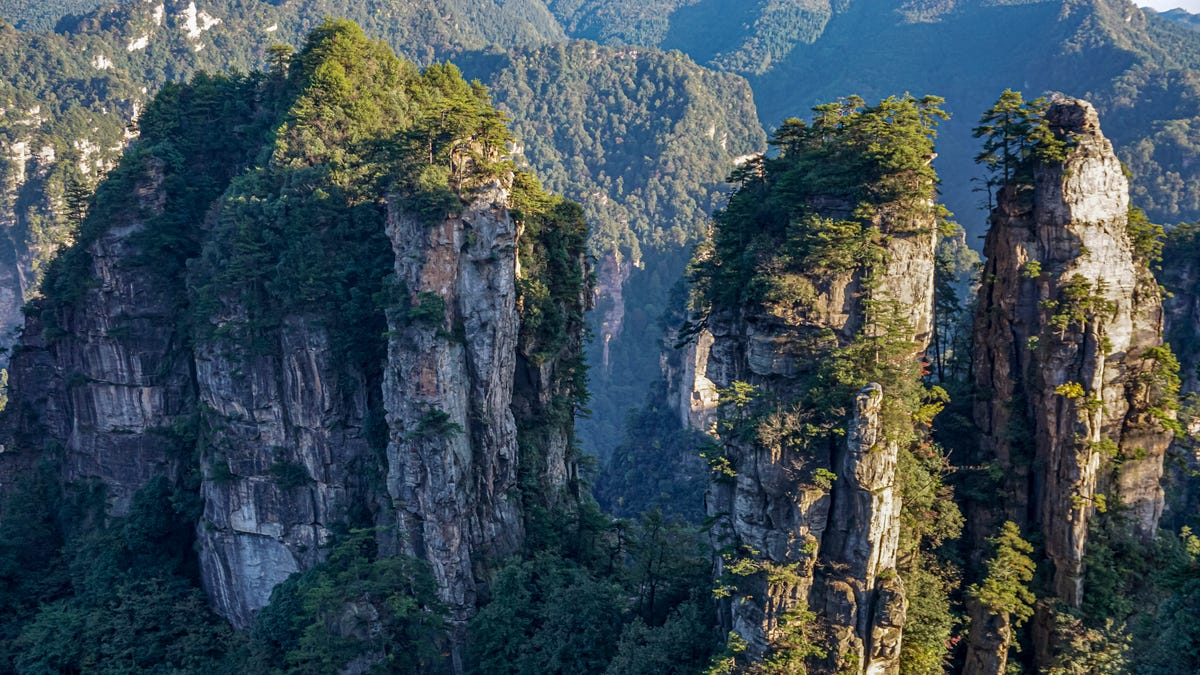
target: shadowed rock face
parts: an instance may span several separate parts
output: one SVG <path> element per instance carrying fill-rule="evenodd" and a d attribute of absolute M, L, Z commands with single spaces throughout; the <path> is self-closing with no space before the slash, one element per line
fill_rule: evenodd
<path fill-rule="evenodd" d="M 721 614 L 724 627 L 746 638 L 751 659 L 762 658 L 787 629 L 788 613 L 807 610 L 815 614 L 812 639 L 829 653 L 814 672 L 898 673 L 902 634 L 908 603 L 896 569 L 901 503 L 896 481 L 898 447 L 882 434 L 882 406 L 888 392 L 875 383 L 860 391 L 850 407 L 847 433 L 801 451 L 789 447 L 778 451 L 752 438 L 727 433 L 719 439 L 737 475 L 716 475 L 707 492 L 707 510 L 714 519 L 713 542 L 716 550 L 748 556 L 766 569 L 786 569 L 786 574 L 763 573 L 741 578 Z M 693 381 L 683 383 L 679 412 L 709 432 L 714 411 L 713 393 L 738 381 L 754 385 L 759 399 L 783 403 L 800 397 L 831 347 L 848 344 L 863 327 L 862 290 L 857 276 L 847 273 L 817 280 L 817 298 L 802 316 L 785 319 L 750 308 L 714 310 L 682 373 Z M 915 360 L 928 344 L 932 317 L 934 222 L 893 224 L 884 217 L 876 224 L 891 235 L 880 271 L 879 298 L 895 304 L 911 332 L 905 338 Z M 821 204 L 821 213 L 849 214 L 844 204 Z M 717 556 L 716 575 L 728 574 L 732 560 Z M 837 479 L 821 480 L 820 469 Z"/>
<path fill-rule="evenodd" d="M 148 269 L 124 264 L 139 251 L 134 243 L 146 220 L 161 212 L 165 196 L 162 188 L 163 166 L 155 160 L 147 160 L 121 223 L 97 239 L 91 247 L 90 278 L 94 280 L 71 306 L 44 310 L 36 303 L 26 324 L 21 347 L 14 355 L 10 367 L 14 410 L 10 417 L 14 439 L 7 444 L 5 467 L 16 467 L 38 461 L 39 452 L 59 463 L 64 482 L 102 482 L 111 514 L 125 514 L 136 491 L 158 476 L 177 477 L 188 459 L 165 432 L 181 422 L 195 407 L 196 391 L 184 342 L 173 317 L 178 289 L 164 288 L 158 276 Z M 2 481 L 20 480 L 6 469 Z"/>
<path fill-rule="evenodd" d="M 250 626 L 254 613 L 268 602 L 272 589 L 293 573 L 319 563 L 333 524 L 346 522 L 353 505 L 371 500 L 370 476 L 378 470 L 373 466 L 366 428 L 368 414 L 368 383 L 364 374 L 344 367 L 319 322 L 298 317 L 285 321 L 267 354 L 259 354 L 233 341 L 218 338 L 198 344 L 194 354 L 195 371 L 210 450 L 206 461 L 217 469 L 203 482 L 204 518 L 197 531 L 203 576 L 215 608 L 239 627 Z"/>
<path fill-rule="evenodd" d="M 1054 594 L 1073 607 L 1083 599 L 1083 553 L 1098 500 L 1117 501 L 1128 508 L 1134 535 L 1151 538 L 1163 508 L 1162 459 L 1172 436 L 1150 414 L 1155 394 L 1147 383 L 1156 364 L 1148 350 L 1162 345 L 1162 309 L 1160 291 L 1145 261 L 1137 259 L 1128 230 L 1128 182 L 1108 140 L 1101 134 L 1097 112 L 1084 100 L 1058 99 L 1045 115 L 1053 132 L 1070 143 L 1065 161 L 1036 164 L 1031 185 L 1008 186 L 999 196 L 987 239 L 974 340 L 974 373 L 981 394 L 973 412 L 982 433 L 980 461 L 998 463 L 1005 476 L 1006 505 L 985 505 L 971 516 L 976 533 L 988 534 L 1005 519 L 1043 532 L 1046 554 L 1054 566 Z M 970 672 L 1003 672 L 1003 654 L 981 655 L 996 645 L 973 635 L 970 662 L 982 664 Z"/>

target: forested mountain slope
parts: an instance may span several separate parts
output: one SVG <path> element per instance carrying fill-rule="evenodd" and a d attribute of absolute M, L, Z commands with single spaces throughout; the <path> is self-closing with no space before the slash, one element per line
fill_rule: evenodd
<path fill-rule="evenodd" d="M 228 667 L 262 672 L 278 663 L 324 673 L 355 659 L 405 670 L 461 661 L 464 633 L 492 569 L 547 533 L 546 512 L 565 518 L 580 506 L 571 412 L 584 395 L 582 320 L 590 298 L 585 224 L 580 206 L 544 192 L 537 180 L 507 160 L 508 133 L 501 113 L 450 64 L 419 70 L 347 22 L 325 22 L 300 51 L 265 74 L 210 76 L 164 87 L 141 117 L 142 133 L 97 192 L 75 242 L 50 265 L 42 297 L 29 305 L 21 347 L 12 357 L 12 401 L 3 419 L 2 513 L 5 620 L 0 635 L 5 670 L 212 670 L 238 644 L 198 599 L 201 586 L 214 610 L 235 627 L 248 630 L 289 577 L 292 594 L 330 573 L 356 581 L 301 620 L 293 604 L 263 642 L 260 662 Z M 349 600 L 376 623 L 369 636 L 323 623 Z M 105 650 L 136 634 L 136 647 L 114 655 Z M 325 643 L 308 644 L 310 626 Z M 69 644 L 83 630 L 91 639 Z"/>
<path fill-rule="evenodd" d="M 969 231 L 980 233 L 980 220 L 964 216 L 973 209 L 970 126 L 997 91 L 1010 87 L 1032 93 L 1063 91 L 1085 94 L 1105 116 L 1121 157 L 1135 171 L 1134 198 L 1153 218 L 1170 222 L 1200 217 L 1200 199 L 1192 175 L 1197 146 L 1189 130 L 1200 108 L 1200 98 L 1191 69 L 1199 65 L 1200 36 L 1155 14 L 1146 14 L 1125 0 L 1051 0 L 1044 2 L 920 2 L 773 0 L 769 2 L 729 3 L 716 0 L 629 2 L 622 0 L 565 1 L 549 3 L 570 32 L 615 44 L 646 44 L 680 50 L 713 67 L 747 74 L 754 88 L 763 121 L 770 124 L 849 91 L 871 98 L 904 91 L 937 91 L 947 99 L 947 109 L 957 116 L 943 128 L 939 162 L 948 206 L 962 215 Z"/>

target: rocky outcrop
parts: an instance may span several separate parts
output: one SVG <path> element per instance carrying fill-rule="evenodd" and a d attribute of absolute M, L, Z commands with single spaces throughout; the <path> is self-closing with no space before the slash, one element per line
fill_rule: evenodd
<path fill-rule="evenodd" d="M 0 222 L 0 349 L 0 369 L 7 365 L 9 349 L 16 343 L 17 333 L 23 322 L 21 307 L 37 294 L 46 266 L 58 251 L 72 241 L 78 223 L 70 216 L 72 191 L 86 190 L 95 183 L 94 179 L 112 168 L 124 147 L 121 131 L 132 107 L 136 113 L 138 101 L 113 101 L 112 110 L 101 113 L 83 108 L 77 110 L 78 119 L 56 117 L 54 108 L 47 104 L 12 105 L 31 98 L 20 95 L 0 101 Z M 60 138 L 65 132 L 61 127 L 76 129 L 81 119 L 86 119 L 86 136 L 75 135 L 68 144 Z"/>
<path fill-rule="evenodd" d="M 828 527 L 822 547 L 823 559 L 843 564 L 844 569 L 826 581 L 826 602 L 838 601 L 841 606 L 839 620 L 830 622 L 835 626 L 834 642 L 844 654 L 852 654 L 868 673 L 898 673 L 902 632 L 907 605 L 902 582 L 896 572 L 896 558 L 900 528 L 901 503 L 896 474 L 899 446 L 885 437 L 882 426 L 884 392 L 879 385 L 870 384 L 857 395 L 847 436 L 845 452 L 835 472 L 838 478 Z"/>
<path fill-rule="evenodd" d="M 881 432 L 883 403 L 889 393 L 874 383 L 858 393 L 849 409 L 848 433 L 810 442 L 806 450 L 792 442 L 763 443 L 761 433 L 737 433 L 738 406 L 725 397 L 715 426 L 730 470 L 714 472 L 707 498 L 715 548 L 727 554 L 718 557 L 716 574 L 728 581 L 731 594 L 722 611 L 724 626 L 745 638 L 752 661 L 802 636 L 827 651 L 814 672 L 898 673 L 900 648 L 907 603 L 896 567 L 901 503 L 895 472 L 899 447 Z M 874 224 L 889 235 L 877 274 L 880 283 L 867 291 L 859 274 L 810 275 L 817 297 L 800 316 L 752 309 L 714 309 L 707 323 L 706 358 L 690 372 L 703 373 L 711 385 L 702 382 L 691 391 L 732 390 L 737 382 L 752 385 L 755 399 L 766 401 L 784 426 L 810 420 L 814 412 L 796 404 L 831 350 L 851 343 L 866 327 L 865 296 L 895 309 L 897 324 L 904 327 L 905 360 L 914 361 L 927 345 L 931 328 L 934 245 L 933 221 L 916 225 L 880 216 Z M 845 202 L 823 201 L 816 204 L 827 217 L 850 217 Z"/>
<path fill-rule="evenodd" d="M 707 376 L 708 360 L 715 339 L 706 325 L 698 328 L 693 336 L 683 338 L 685 343 L 675 349 L 674 344 L 682 338 L 673 330 L 668 335 L 668 343 L 660 358 L 660 369 L 667 388 L 667 403 L 677 416 L 681 427 L 698 430 L 706 433 L 713 430 L 719 403 L 719 396 L 716 386 Z"/>
<path fill-rule="evenodd" d="M 20 347 L 13 356 L 11 380 L 15 441 L 6 451 L 49 454 L 58 461 L 64 482 L 98 482 L 103 485 L 111 514 L 124 514 L 134 493 L 154 477 L 177 475 L 190 458 L 188 449 L 180 447 L 170 432 L 186 422 L 195 408 L 196 396 L 183 336 L 174 320 L 179 290 L 165 287 L 155 270 L 128 262 L 138 254 L 137 237 L 145 229 L 145 221 L 161 213 L 166 196 L 163 187 L 163 165 L 151 158 L 142 163 L 128 206 L 117 215 L 119 222 L 90 244 L 82 277 L 91 280 L 72 303 L 33 303 Z"/>
<path fill-rule="evenodd" d="M 455 186 L 441 188 L 434 203 L 398 178 L 393 186 L 333 184 L 331 158 L 310 152 L 294 165 L 279 159 L 280 147 L 317 138 L 271 122 L 262 108 L 232 107 L 212 121 L 212 100 L 263 101 L 279 93 L 278 80 L 202 79 L 152 106 L 146 135 L 100 188 L 78 242 L 56 261 L 42 301 L 34 304 L 13 363 L 12 400 L 1 431 L 0 491 L 40 463 L 55 464 L 63 484 L 97 485 L 108 499 L 96 522 L 126 513 L 135 494 L 152 479 L 165 478 L 184 502 L 203 504 L 195 529 L 201 581 L 215 609 L 239 628 L 248 628 L 280 582 L 323 561 L 336 532 L 375 527 L 380 551 L 418 557 L 429 564 L 453 625 L 461 633 L 493 564 L 522 549 L 528 508 L 569 510 L 577 477 L 573 449 L 573 411 L 582 382 L 583 314 L 592 295 L 585 254 L 586 228 L 579 207 L 544 193 L 534 178 L 509 171 L 494 146 L 457 145 Z M 330 23 L 314 39 L 356 41 L 371 58 L 385 59 L 352 24 Z M 409 80 L 370 94 L 393 103 L 425 82 L 394 58 L 378 67 L 411 74 Z M 374 166 L 372 175 L 406 174 L 418 160 L 400 152 Z M 246 169 L 265 137 L 282 139 L 269 166 Z M 476 114 L 492 123 L 490 141 L 503 136 L 499 115 L 480 98 Z M 199 88 L 205 128 L 193 123 L 192 97 Z M 325 269 L 322 246 L 344 246 Z M 523 209 L 509 213 L 517 189 Z M 323 294 L 335 284 L 344 297 Z M 355 132 L 396 134 L 391 128 Z"/>
<path fill-rule="evenodd" d="M 1064 161 L 1035 162 L 1030 183 L 1009 185 L 1000 193 L 985 247 L 986 256 L 975 326 L 974 371 L 980 395 L 973 414 L 982 434 L 980 461 L 995 463 L 1004 477 L 1005 505 L 987 505 L 973 516 L 977 530 L 1008 520 L 1042 532 L 1054 573 L 1053 590 L 1058 599 L 1077 608 L 1083 600 L 1084 555 L 1089 525 L 1097 511 L 1118 504 L 1126 510 L 1132 533 L 1146 540 L 1153 536 L 1163 507 L 1162 475 L 1164 454 L 1172 436 L 1154 416 L 1162 395 L 1162 311 L 1160 290 L 1145 260 L 1139 259 L 1129 229 L 1128 181 L 1090 103 L 1058 98 L 1044 115 L 1050 130 L 1069 145 Z"/>
<path fill-rule="evenodd" d="M 352 512 L 371 505 L 379 469 L 369 441 L 370 400 L 379 398 L 365 374 L 348 368 L 331 345 L 327 331 L 314 319 L 292 317 L 283 323 L 269 348 L 256 350 L 236 340 L 216 339 L 198 344 L 193 357 L 202 421 L 207 432 L 204 465 L 208 467 L 202 489 L 204 515 L 197 532 L 202 576 L 215 608 L 238 627 L 249 627 L 256 611 L 267 604 L 272 590 L 290 575 L 320 562 L 335 525 L 367 525 Z"/>
<path fill-rule="evenodd" d="M 396 275 L 405 308 L 392 312 L 384 395 L 389 430 L 387 487 L 396 515 L 395 525 L 402 552 L 430 561 L 442 595 L 456 621 L 464 621 L 475 609 L 477 571 L 488 561 L 495 561 L 518 550 L 524 534 L 519 497 L 517 431 L 512 408 L 519 325 L 516 287 L 516 225 L 507 210 L 508 190 L 498 182 L 479 193 L 461 214 L 430 224 L 396 206 L 389 211 L 388 230 L 396 255 Z"/>
<path fill-rule="evenodd" d="M 595 291 L 596 302 L 600 316 L 598 336 L 602 346 L 601 357 L 601 365 L 606 375 L 610 373 L 610 343 L 621 336 L 624 327 L 625 315 L 624 287 L 631 275 L 633 264 L 625 259 L 619 252 L 609 252 L 600 259 L 596 269 L 597 281 Z"/>

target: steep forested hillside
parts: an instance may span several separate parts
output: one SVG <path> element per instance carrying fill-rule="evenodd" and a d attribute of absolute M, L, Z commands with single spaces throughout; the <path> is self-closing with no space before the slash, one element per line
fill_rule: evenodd
<path fill-rule="evenodd" d="M 1 421 L 5 450 L 0 469 L 1 670 L 21 672 L 398 672 L 462 670 L 464 664 L 509 663 L 516 647 L 524 672 L 596 672 L 611 660 L 645 654 L 698 667 L 710 648 L 702 586 L 708 564 L 693 532 L 652 516 L 639 526 L 609 522 L 579 489 L 572 412 L 584 396 L 581 337 L 590 292 L 583 211 L 514 166 L 504 153 L 512 138 L 481 87 L 465 82 L 452 64 L 418 69 L 347 22 L 326 22 L 295 56 L 281 54 L 269 73 L 200 76 L 162 88 L 141 118 L 142 133 L 92 199 L 76 242 L 52 263 L 42 297 L 28 307 L 25 341 L 13 360 L 12 404 Z"/>
<path fill-rule="evenodd" d="M 103 4 L 103 0 L 0 0 L 0 17 L 11 21 L 20 28 L 30 30 L 50 30 L 64 17 L 83 14 Z"/>
<path fill-rule="evenodd" d="M 1197 300 L 1196 225 L 1174 228 L 1164 251 L 1158 221 L 1199 216 L 1200 36 L 1120 0 L 887 2 L 880 0 L 545 0 L 490 1 L 167 0 L 97 5 L 0 3 L 20 25 L 0 24 L 0 272 L 0 314 L 27 304 L 0 443 L 0 672 L 170 672 L 797 673 L 1194 672 L 1200 543 L 1194 478 Z M 973 234 L 989 226 L 986 270 L 977 279 L 968 239 L 940 205 L 944 194 Z M 584 446 L 606 460 L 594 492 L 616 520 L 592 501 Z M 1027 102 L 1005 87 L 1089 95 Z M 752 94 L 775 129 L 768 155 Z"/>
<path fill-rule="evenodd" d="M 1170 10 L 1157 13 L 1160 17 L 1166 19 L 1193 29 L 1200 29 L 1200 16 L 1180 8 Z M 1147 13 L 1154 10 L 1147 9 Z"/>
<path fill-rule="evenodd" d="M 531 164 L 544 172 L 550 184 L 580 200 L 597 225 L 594 252 L 614 255 L 600 265 L 602 295 L 591 362 L 600 381 L 593 422 L 584 426 L 588 445 L 603 452 L 620 438 L 624 408 L 641 397 L 654 370 L 653 347 L 666 293 L 687 257 L 681 243 L 697 230 L 696 218 L 712 208 L 715 186 L 736 156 L 762 148 L 742 85 L 647 47 L 680 49 L 701 64 L 750 76 L 763 120 L 779 120 L 849 91 L 871 98 L 904 91 L 939 91 L 954 117 L 943 126 L 938 152 L 945 200 L 973 236 L 981 233 L 970 126 L 997 91 L 1010 86 L 1030 92 L 1066 90 L 1087 95 L 1105 116 L 1119 153 L 1135 175 L 1134 198 L 1157 221 L 1174 222 L 1200 216 L 1194 125 L 1200 86 L 1189 68 L 1200 61 L 1200 36 L 1157 15 L 1146 16 L 1124 0 L 908 3 L 773 0 L 769 2 L 574 0 L 510 3 L 447 1 L 433 3 L 191 2 L 174 1 L 109 6 L 61 24 L 62 37 L 42 37 L 47 51 L 73 50 L 80 78 L 99 73 L 123 86 L 86 86 L 99 108 L 132 110 L 140 91 L 200 69 L 253 68 L 265 62 L 267 45 L 291 41 L 329 12 L 349 16 L 420 64 L 449 56 L 464 61 L 467 76 L 481 76 L 518 124 L 518 135 Z M 71 229 L 61 215 L 62 178 L 35 178 L 24 193 L 51 195 L 36 207 L 24 201 L 18 228 Z M 562 42 L 569 35 L 620 47 L 532 47 L 539 42 Z M 101 124 L 87 144 L 104 152 L 121 142 Z M 52 81 L 60 70 L 35 66 L 25 70 Z M 35 19 L 33 6 L 11 6 L 19 20 Z M 15 259 L 38 258 L 20 250 L 27 236 L 18 232 Z M 732 115 L 726 118 L 716 101 L 736 103 Z M 27 143 L 36 170 L 40 144 Z M 667 104 L 669 93 L 686 100 Z"/>
<path fill-rule="evenodd" d="M 579 40 L 562 46 L 520 49 L 505 53 L 465 54 L 458 58 L 464 69 L 488 81 L 498 105 L 511 113 L 515 133 L 523 142 L 525 155 L 550 187 L 582 203 L 592 225 L 591 247 L 598 260 L 599 297 L 590 356 L 594 394 L 590 406 L 594 415 L 580 424 L 589 448 L 604 458 L 620 438 L 626 409 L 645 395 L 647 382 L 657 372 L 658 319 L 666 307 L 667 293 L 684 268 L 685 250 L 704 235 L 709 216 L 723 201 L 723 182 L 737 156 L 761 148 L 764 140 L 755 120 L 751 91 L 742 78 L 700 68 L 684 55 L 647 50 L 607 48 Z"/>

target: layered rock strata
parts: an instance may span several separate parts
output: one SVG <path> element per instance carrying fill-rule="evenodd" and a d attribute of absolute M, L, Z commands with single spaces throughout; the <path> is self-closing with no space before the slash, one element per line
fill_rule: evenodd
<path fill-rule="evenodd" d="M 430 226 L 414 216 L 392 209 L 387 228 L 396 256 L 396 277 L 412 309 L 437 307 L 420 318 L 393 313 L 383 394 L 389 430 L 387 489 L 396 514 L 396 527 L 404 553 L 431 561 L 444 597 L 457 620 L 464 620 L 476 606 L 475 570 L 486 560 L 497 560 L 517 551 L 524 536 L 519 496 L 517 431 L 512 408 L 519 327 L 516 284 L 516 225 L 507 212 L 508 191 L 498 183 L 477 195 L 463 212 Z"/>
<path fill-rule="evenodd" d="M 120 226 L 107 229 L 89 248 L 87 276 L 92 282 L 80 289 L 77 301 L 59 306 L 36 301 L 29 310 L 22 341 L 14 354 L 10 370 L 12 439 L 5 446 L 6 462 L 28 464 L 18 456 L 31 451 L 48 455 L 59 467 L 66 483 L 98 482 L 104 486 L 110 514 L 125 514 L 133 495 L 150 480 L 160 476 L 177 477 L 189 459 L 167 432 L 184 422 L 195 408 L 196 392 L 189 356 L 174 318 L 179 290 L 164 286 L 155 271 L 126 263 L 138 253 L 137 239 L 148 221 L 161 214 L 166 200 L 163 165 L 155 159 L 144 160 L 126 207 L 119 213 Z M 3 482 L 20 479 L 6 475 Z"/>
<path fill-rule="evenodd" d="M 195 526 L 201 580 L 215 609 L 239 628 L 249 627 L 279 582 L 322 561 L 336 532 L 375 527 L 382 552 L 410 554 L 429 563 L 455 627 L 462 628 L 476 608 L 477 589 L 494 563 L 522 548 L 529 508 L 568 510 L 577 496 L 572 413 L 582 381 L 583 315 L 592 295 L 585 254 L 586 230 L 580 207 L 545 194 L 534 178 L 512 172 L 496 148 L 454 139 L 455 186 L 437 193 L 437 214 L 400 179 L 354 185 L 361 195 L 346 205 L 342 174 L 323 165 L 345 158 L 310 154 L 288 162 L 279 148 L 315 137 L 272 125 L 268 106 L 229 107 L 207 128 L 190 123 L 194 117 L 208 118 L 212 107 L 190 108 L 195 93 L 241 101 L 264 101 L 284 88 L 278 80 L 203 77 L 152 106 L 145 134 L 100 189 L 79 241 L 58 260 L 44 300 L 30 306 L 22 345 L 13 356 L 12 400 L 3 425 L 0 490 L 40 463 L 56 466 L 63 486 L 98 486 L 107 498 L 97 522 L 126 513 L 133 496 L 152 479 L 164 478 L 190 503 L 196 496 L 204 509 Z M 355 27 L 329 22 L 314 39 L 351 42 L 409 79 L 397 88 L 428 86 L 414 70 L 378 54 Z M 422 161 L 399 152 L 377 165 L 378 174 L 404 175 Z M 319 262 L 316 245 L 346 246 L 330 255 L 338 266 L 316 271 Z M 359 306 L 337 307 L 323 294 L 332 284 Z M 477 113 L 497 123 L 500 118 L 481 97 Z M 313 42 L 304 54 L 335 58 Z M 331 104 L 322 110 L 342 121 L 345 109 Z M 372 92 L 390 102 L 404 97 L 397 91 Z M 552 317 L 538 328 L 528 318 L 535 312 Z M 338 324 L 342 314 L 361 319 L 362 325 Z M 300 80 L 294 90 L 315 91 L 316 85 Z M 343 70 L 365 67 L 353 62 L 335 64 Z M 365 241 L 344 241 L 349 231 Z"/>

